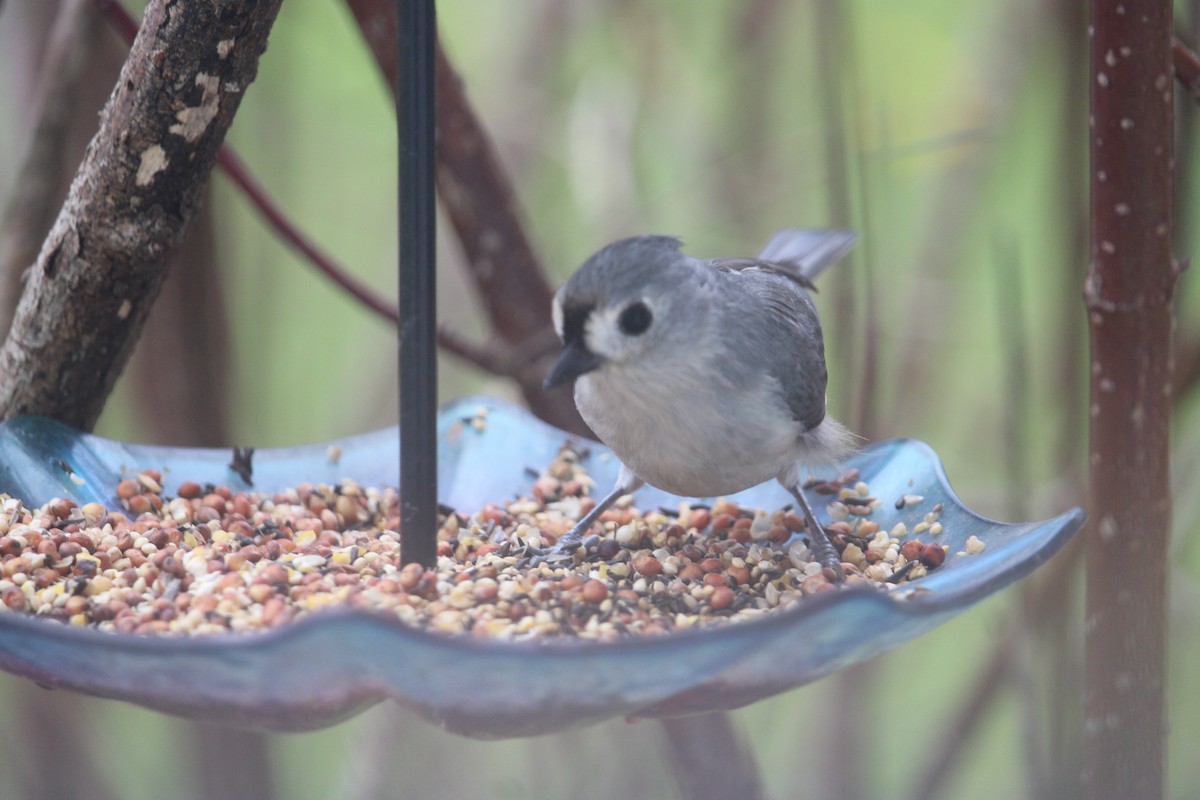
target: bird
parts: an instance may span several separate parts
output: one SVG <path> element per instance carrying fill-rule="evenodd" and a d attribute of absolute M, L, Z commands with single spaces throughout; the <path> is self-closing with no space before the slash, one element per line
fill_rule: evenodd
<path fill-rule="evenodd" d="M 546 560 L 570 558 L 592 525 L 615 501 L 647 484 L 683 497 L 716 497 L 735 493 L 775 478 L 787 489 L 803 512 L 813 554 L 841 580 L 840 558 L 802 493 L 807 470 L 833 467 L 853 450 L 853 434 L 827 413 L 827 376 L 822 329 L 812 295 L 813 279 L 851 249 L 857 236 L 850 231 L 786 229 L 776 233 L 756 258 L 698 259 L 685 254 L 679 237 L 644 234 L 614 242 L 590 256 L 555 294 L 551 315 L 563 348 L 544 379 L 547 390 L 574 380 L 574 400 L 583 419 L 622 464 L 614 488 L 543 555 Z"/>

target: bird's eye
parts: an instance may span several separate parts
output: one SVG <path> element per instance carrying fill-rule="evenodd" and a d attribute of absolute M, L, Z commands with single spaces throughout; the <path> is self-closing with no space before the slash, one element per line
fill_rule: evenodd
<path fill-rule="evenodd" d="M 648 329 L 652 321 L 652 314 L 648 306 L 644 302 L 638 301 L 626 307 L 621 313 L 618 319 L 618 325 L 624 334 L 633 336 L 642 334 Z"/>

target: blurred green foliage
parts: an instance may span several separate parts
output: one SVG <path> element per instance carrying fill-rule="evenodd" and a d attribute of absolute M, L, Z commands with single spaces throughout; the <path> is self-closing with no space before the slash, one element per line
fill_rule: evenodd
<path fill-rule="evenodd" d="M 850 3 L 533 0 L 440 0 L 443 40 L 514 181 L 532 240 L 557 281 L 606 241 L 638 232 L 678 233 L 696 255 L 750 254 L 778 227 L 839 225 L 862 231 L 861 246 L 817 297 L 827 324 L 833 414 L 854 424 L 868 407 L 871 436 L 917 436 L 936 447 L 965 502 L 988 515 L 1041 517 L 1081 502 L 1086 456 L 1086 337 L 1081 292 L 1086 261 L 1086 32 L 1065 3 L 858 0 Z M 1016 612 L 1020 592 L 1009 592 L 847 678 L 832 678 L 734 713 L 757 753 L 771 797 L 821 797 L 832 770 L 856 772 L 867 797 L 903 797 L 928 763 L 998 635 L 1013 619 L 1026 628 L 1010 679 L 941 796 L 1025 797 L 1030 783 L 1030 751 L 1046 768 L 1071 763 L 1078 743 L 1082 622 L 1075 580 L 1060 629 Z M 394 108 L 346 6 L 336 0 L 287 0 L 229 139 L 285 211 L 317 242 L 377 289 L 394 295 L 396 188 Z M 234 350 L 231 404 L 236 442 L 266 446 L 323 440 L 395 422 L 395 331 L 357 306 L 270 234 L 226 178 L 217 176 L 212 197 Z M 614 722 L 568 735 L 501 743 L 464 742 L 402 714 L 388 767 L 398 797 L 608 797 L 637 785 L 643 797 L 674 797 L 670 774 L 656 758 L 657 726 Z M 1200 785 L 1200 697 L 1188 674 L 1200 656 L 1196 500 L 1185 490 L 1175 520 L 1170 704 L 1170 795 L 1191 797 Z M 57 700 L 77 704 L 98 761 L 125 798 L 153 798 L 191 778 L 185 765 L 188 724 L 106 701 Z M 379 709 L 328 731 L 270 738 L 280 798 L 338 798 L 346 764 L 388 721 Z M 472 338 L 486 335 L 453 235 L 442 226 L 439 317 Z M 1177 486 L 1196 486 L 1196 391 L 1181 399 L 1176 424 Z M 119 438 L 140 438 L 135 391 L 123 382 L 109 404 L 99 432 Z M 513 396 L 511 388 L 444 358 L 441 396 L 481 391 Z M 1180 175 L 1178 255 L 1186 258 L 1196 240 L 1193 174 Z M 1195 343 L 1198 291 L 1188 277 L 1180 285 L 1179 339 Z M 39 696 L 26 682 L 4 677 L 2 696 L 10 721 Z M 833 754 L 829 738 L 844 713 L 856 713 L 854 749 Z M 845 135 L 833 142 L 823 90 L 832 85 Z M 846 35 L 821 57 L 828 13 L 839 14 Z M 19 131 L 9 92 L 0 137 Z M 0 193 L 10 185 L 14 163 L 0 164 Z"/>

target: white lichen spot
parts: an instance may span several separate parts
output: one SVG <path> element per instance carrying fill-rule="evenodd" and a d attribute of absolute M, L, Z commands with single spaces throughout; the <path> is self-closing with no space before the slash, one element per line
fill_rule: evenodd
<path fill-rule="evenodd" d="M 1131 130 L 1134 126 L 1134 121 L 1130 118 L 1122 118 L 1120 121 L 1120 127 L 1124 130 Z"/>
<path fill-rule="evenodd" d="M 1131 47 L 1127 46 L 1120 46 L 1119 51 L 1121 56 L 1127 58 L 1131 55 L 1132 51 Z"/>
<path fill-rule="evenodd" d="M 1159 91 L 1166 89 L 1169 84 L 1169 79 L 1166 74 L 1161 73 L 1155 78 L 1154 85 L 1155 89 Z"/>
<path fill-rule="evenodd" d="M 1099 388 L 1101 392 L 1110 393 L 1114 391 L 1115 387 L 1115 383 L 1110 378 L 1104 377 L 1099 382 Z"/>
<path fill-rule="evenodd" d="M 1107 74 L 1103 72 L 1099 72 L 1097 75 L 1097 81 L 1098 85 L 1102 88 L 1108 88 L 1109 84 L 1109 80 Z"/>
<path fill-rule="evenodd" d="M 1107 181 L 1108 177 L 1106 170 L 1098 170 L 1097 173 L 1097 178 L 1098 182 L 1103 183 Z"/>
<path fill-rule="evenodd" d="M 128 318 L 132 310 L 132 304 L 130 300 L 124 299 L 118 309 L 117 314 L 118 319 L 123 320 Z"/>
<path fill-rule="evenodd" d="M 1155 234 L 1159 237 L 1165 237 L 1168 231 L 1168 226 L 1163 223 L 1159 223 L 1155 228 Z"/>
<path fill-rule="evenodd" d="M 1140 429 L 1144 426 L 1146 416 L 1144 406 L 1140 403 L 1136 404 L 1131 412 L 1131 421 L 1135 429 Z"/>
<path fill-rule="evenodd" d="M 1117 251 L 1114 244 L 1108 241 L 1103 241 L 1100 246 L 1102 251 L 1107 254 L 1113 254 Z"/>
<path fill-rule="evenodd" d="M 1095 418 L 1099 416 L 1100 412 L 1100 406 L 1096 403 L 1092 403 L 1089 410 L 1091 418 Z"/>
<path fill-rule="evenodd" d="M 139 167 L 135 176 L 135 185 L 139 187 L 149 185 L 157 174 L 167 167 L 169 160 L 163 148 L 159 145 L 155 144 L 143 151 L 140 157 Z"/>
<path fill-rule="evenodd" d="M 1118 534 L 1118 527 L 1114 518 L 1110 515 L 1107 515 L 1100 521 L 1098 530 L 1101 540 L 1106 541 L 1112 541 Z"/>
<path fill-rule="evenodd" d="M 1115 54 L 1111 49 L 1106 52 L 1105 58 L 1105 62 L 1108 66 L 1112 67 L 1116 65 L 1117 59 Z"/>
<path fill-rule="evenodd" d="M 217 47 L 217 52 L 220 59 L 225 59 L 233 49 L 236 39 L 230 38 L 218 42 Z"/>
<path fill-rule="evenodd" d="M 1117 203 L 1114 207 L 1114 212 L 1119 216 L 1128 216 L 1131 211 L 1129 204 L 1123 202 L 1121 203 Z"/>
<path fill-rule="evenodd" d="M 176 113 L 177 124 L 170 127 L 169 132 L 182 136 L 188 143 L 193 143 L 201 137 L 218 112 L 219 102 L 219 80 L 217 76 L 200 73 L 195 77 L 195 84 L 202 87 L 203 95 L 199 106 L 186 108 Z"/>
<path fill-rule="evenodd" d="M 223 90 L 227 93 L 237 94 L 241 91 L 241 87 L 239 83 L 235 81 L 227 81 L 222 86 Z"/>
<path fill-rule="evenodd" d="M 1124 15 L 1126 10 L 1124 4 L 1118 4 L 1115 10 L 1118 15 Z"/>

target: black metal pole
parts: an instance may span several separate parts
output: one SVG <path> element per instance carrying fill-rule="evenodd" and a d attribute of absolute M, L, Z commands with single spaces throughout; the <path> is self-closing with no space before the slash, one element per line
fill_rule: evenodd
<path fill-rule="evenodd" d="M 437 466 L 436 407 L 437 401 L 434 152 L 435 37 L 436 33 L 434 0 L 397 0 L 398 16 L 399 234 L 399 368 L 401 533 L 403 561 L 433 567 L 436 556 L 437 510 Z"/>

